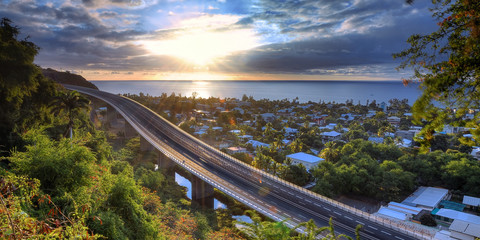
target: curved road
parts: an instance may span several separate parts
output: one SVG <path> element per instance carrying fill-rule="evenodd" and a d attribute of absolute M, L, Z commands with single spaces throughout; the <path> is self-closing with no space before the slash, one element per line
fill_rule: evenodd
<path fill-rule="evenodd" d="M 333 218 L 336 231 L 353 237 L 355 228 L 359 224 L 364 225 L 360 233 L 362 239 L 393 239 L 397 240 L 418 239 L 430 239 L 430 236 L 423 236 L 376 217 L 314 193 L 289 183 L 269 174 L 254 168 L 229 156 L 206 144 L 185 132 L 142 105 L 130 99 L 117 95 L 88 88 L 69 85 L 63 85 L 68 89 L 75 90 L 81 93 L 89 95 L 104 101 L 115 108 L 139 133 L 143 137 L 159 150 L 188 171 L 230 196 L 276 221 L 285 220 L 285 224 L 291 228 L 312 218 L 318 226 L 326 226 L 330 217 Z M 302 232 L 303 228 L 296 231 Z"/>

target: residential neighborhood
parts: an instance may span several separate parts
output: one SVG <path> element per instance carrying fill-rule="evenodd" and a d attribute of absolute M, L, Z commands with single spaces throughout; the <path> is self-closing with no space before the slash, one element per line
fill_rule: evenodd
<path fill-rule="evenodd" d="M 444 125 L 443 130 L 434 132 L 428 149 L 421 149 L 424 133 L 422 123 L 414 120 L 407 101 L 395 99 L 378 104 L 374 101 L 364 105 L 350 101 L 343 103 L 308 102 L 302 103 L 286 100 L 255 100 L 244 95 L 243 99 L 195 99 L 195 103 L 187 98 L 180 103 L 161 104 L 183 97 L 164 95 L 162 99 L 137 98 L 189 133 L 246 163 L 310 190 L 346 203 L 374 214 L 380 217 L 435 234 L 438 239 L 472 239 L 480 236 L 477 230 L 480 225 L 479 208 L 480 187 L 470 187 L 478 182 L 478 176 L 452 176 L 458 173 L 451 164 L 467 164 L 471 161 L 479 161 L 480 148 L 474 145 L 469 127 Z M 422 166 L 433 159 L 448 158 L 450 162 L 438 162 L 436 170 Z M 465 117 L 479 111 L 473 108 Z M 175 107 L 162 108 L 158 105 Z"/>

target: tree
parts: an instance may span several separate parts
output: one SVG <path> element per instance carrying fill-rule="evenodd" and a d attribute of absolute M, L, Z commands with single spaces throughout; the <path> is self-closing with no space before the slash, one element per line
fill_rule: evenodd
<path fill-rule="evenodd" d="M 72 131 L 74 123 L 74 119 L 79 115 L 82 110 L 89 108 L 90 101 L 85 97 L 76 91 L 70 91 L 66 92 L 60 92 L 51 104 L 53 113 L 58 114 L 65 112 L 68 118 L 67 130 L 65 132 L 64 136 L 65 138 L 69 133 L 69 137 L 72 138 Z"/>
<path fill-rule="evenodd" d="M 479 88 L 480 82 L 480 43 L 480 2 L 473 0 L 432 0 L 436 7 L 432 9 L 434 18 L 438 20 L 439 28 L 434 32 L 426 35 L 414 34 L 407 40 L 411 47 L 401 52 L 394 54 L 394 58 L 404 58 L 398 69 L 403 69 L 408 67 L 412 68 L 414 73 L 412 77 L 404 80 L 404 85 L 413 82 L 419 82 L 422 93 L 413 106 L 413 116 L 416 124 L 426 119 L 427 123 L 421 133 L 424 138 L 423 144 L 424 148 L 428 147 L 435 130 L 440 130 L 446 119 L 450 119 L 454 124 L 460 124 L 459 118 L 470 110 L 480 108 L 480 92 Z M 466 126 L 473 128 L 472 133 L 476 140 L 480 140 L 480 114 L 476 113 L 472 119 L 466 121 Z M 451 115 L 454 108 L 455 110 L 455 118 Z"/>
<path fill-rule="evenodd" d="M 420 219 L 421 224 L 424 225 L 433 227 L 437 226 L 437 224 L 435 220 L 431 214 L 425 214 L 421 216 Z"/>
<path fill-rule="evenodd" d="M 12 146 L 17 145 L 20 138 L 18 133 L 26 130 L 25 126 L 30 126 L 35 122 L 48 121 L 49 115 L 45 108 L 52 95 L 55 91 L 53 82 L 45 78 L 41 74 L 40 68 L 34 64 L 34 58 L 38 52 L 39 48 L 27 39 L 19 40 L 18 36 L 20 32 L 18 28 L 11 25 L 11 21 L 6 18 L 2 18 L 0 24 L 0 137 L 0 154 L 3 155 L 9 151 Z"/>
<path fill-rule="evenodd" d="M 244 226 L 240 228 L 240 231 L 244 233 L 252 239 L 259 240 L 270 239 L 274 239 L 285 240 L 290 239 L 290 230 L 284 223 L 284 221 L 275 223 L 275 222 L 262 221 L 262 218 L 255 211 L 251 210 L 246 210 L 245 214 L 249 215 L 252 220 L 252 224 L 244 221 L 237 221 L 238 225 L 239 224 Z"/>

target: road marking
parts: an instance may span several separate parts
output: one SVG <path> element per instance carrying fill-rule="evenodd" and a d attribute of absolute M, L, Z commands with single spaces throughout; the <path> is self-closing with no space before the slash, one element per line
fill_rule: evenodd
<path fill-rule="evenodd" d="M 401 240 L 405 240 L 403 238 L 396 236 L 394 237 Z"/>
<path fill-rule="evenodd" d="M 322 205 L 315 203 L 313 204 L 317 206 L 319 207 L 322 207 Z"/>
<path fill-rule="evenodd" d="M 368 226 L 368 227 L 373 229 L 377 230 L 379 229 L 371 226 Z"/>
<path fill-rule="evenodd" d="M 362 225 L 366 225 L 365 224 L 357 220 L 356 222 Z"/>
<path fill-rule="evenodd" d="M 347 216 L 344 217 L 348 219 L 350 220 L 354 220 L 353 219 Z"/>
<path fill-rule="evenodd" d="M 324 207 L 322 208 L 326 209 L 324 210 L 331 211 L 331 209 Z"/>
<path fill-rule="evenodd" d="M 306 199 L 304 200 L 310 203 L 312 203 L 312 201 Z"/>
<path fill-rule="evenodd" d="M 338 215 L 341 216 L 343 215 L 337 212 L 333 211 L 333 213 Z"/>
<path fill-rule="evenodd" d="M 307 218 L 301 214 L 299 214 L 300 217 L 305 218 Z"/>
<path fill-rule="evenodd" d="M 389 233 L 384 231 L 380 231 L 383 233 L 388 235 L 392 235 Z"/>

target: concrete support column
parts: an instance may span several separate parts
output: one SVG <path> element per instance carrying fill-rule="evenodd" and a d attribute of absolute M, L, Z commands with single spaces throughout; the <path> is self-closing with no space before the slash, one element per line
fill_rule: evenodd
<path fill-rule="evenodd" d="M 209 208 L 213 209 L 214 207 L 214 188 L 199 178 L 195 176 L 192 175 L 191 183 L 192 185 L 192 201 L 194 201 L 201 205 L 201 206 L 205 208 Z"/>
<path fill-rule="evenodd" d="M 131 138 L 136 136 L 137 134 L 136 130 L 125 120 L 124 131 L 125 134 L 125 138 Z"/>
<path fill-rule="evenodd" d="M 107 121 L 112 125 L 116 123 L 117 119 L 117 112 L 113 107 L 109 106 L 107 106 Z"/>
<path fill-rule="evenodd" d="M 156 150 L 146 139 L 141 136 L 140 137 L 140 151 L 144 152 L 145 151 L 152 151 Z"/>
<path fill-rule="evenodd" d="M 165 174 L 169 176 L 175 177 L 175 162 L 174 162 L 161 152 L 157 150 L 156 149 L 158 157 L 157 160 L 158 169 L 163 169 Z"/>

